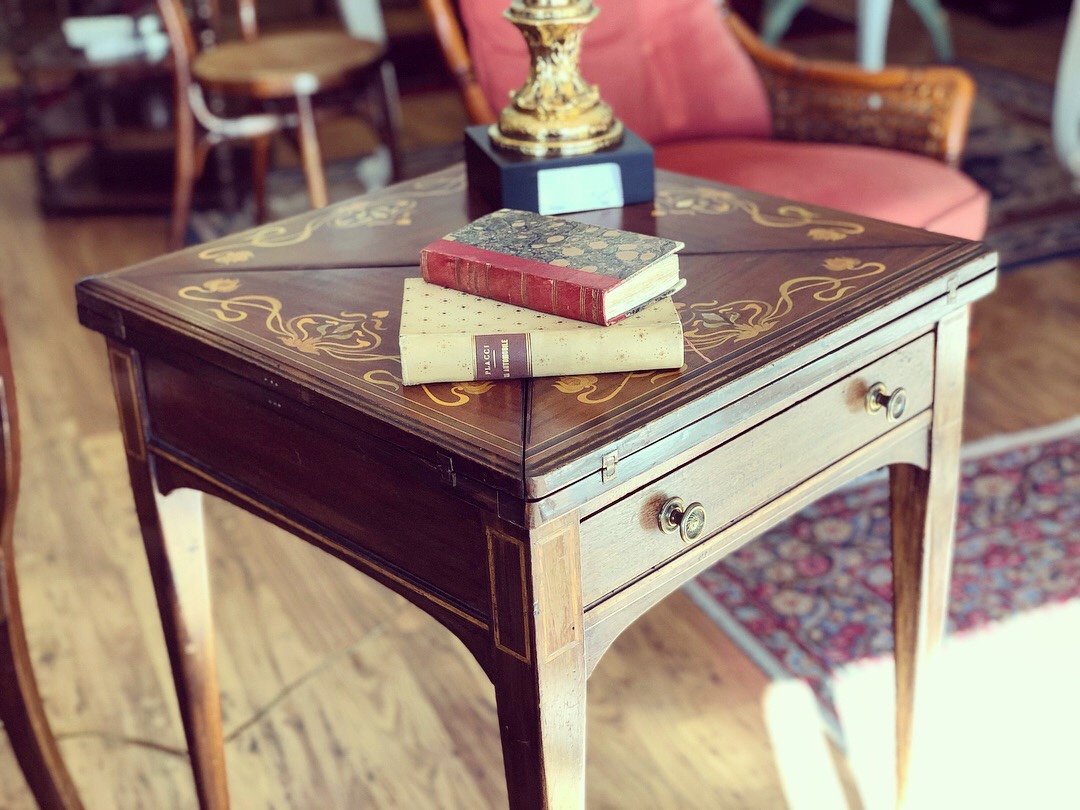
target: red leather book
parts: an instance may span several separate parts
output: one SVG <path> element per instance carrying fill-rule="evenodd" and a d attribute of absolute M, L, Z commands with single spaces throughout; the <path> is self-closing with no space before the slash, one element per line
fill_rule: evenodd
<path fill-rule="evenodd" d="M 683 243 L 530 212 L 503 209 L 485 216 L 425 247 L 421 253 L 421 272 L 427 282 L 518 306 L 600 325 L 610 325 L 680 287 L 677 251 L 683 247 Z"/>

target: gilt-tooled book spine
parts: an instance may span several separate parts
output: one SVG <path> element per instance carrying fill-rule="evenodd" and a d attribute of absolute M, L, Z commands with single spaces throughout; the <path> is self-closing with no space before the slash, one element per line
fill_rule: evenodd
<path fill-rule="evenodd" d="M 679 368 L 683 362 L 683 337 L 680 319 L 671 298 L 664 298 L 610 327 L 587 324 L 440 287 L 415 278 L 405 281 L 399 344 L 403 384 L 500 380 L 520 378 Z"/>
<path fill-rule="evenodd" d="M 423 278 L 430 283 L 567 318 L 607 326 L 627 316 L 627 312 L 611 312 L 607 304 L 609 293 L 645 268 L 684 246 L 679 242 L 528 212 L 504 209 L 485 216 L 423 248 L 420 263 Z M 670 284 L 664 289 L 657 289 L 651 299 L 672 292 Z"/>

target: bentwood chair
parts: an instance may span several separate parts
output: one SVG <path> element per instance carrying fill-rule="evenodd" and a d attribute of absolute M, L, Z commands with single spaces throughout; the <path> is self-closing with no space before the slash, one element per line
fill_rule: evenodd
<path fill-rule="evenodd" d="M 393 69 L 382 43 L 355 38 L 341 30 L 306 30 L 260 35 L 254 0 L 237 0 L 241 39 L 200 49 L 204 37 L 196 37 L 182 0 L 158 0 L 158 6 L 172 46 L 176 97 L 176 158 L 170 248 L 181 247 L 189 219 L 195 183 L 204 168 L 210 148 L 225 141 L 242 140 L 251 142 L 256 221 L 263 222 L 266 217 L 266 179 L 273 136 L 279 133 L 295 133 L 311 206 L 318 208 L 328 204 L 328 191 L 316 126 L 315 98 L 354 88 L 366 90 L 370 103 L 365 111 L 390 152 L 393 177 L 399 174 L 397 92 Z M 252 110 L 235 117 L 222 117 L 208 101 L 215 94 Z"/>
<path fill-rule="evenodd" d="M 958 169 L 975 87 L 967 73 L 951 67 L 916 68 L 890 67 L 874 74 L 845 63 L 802 59 L 766 46 L 743 21 L 713 0 L 596 0 L 601 12 L 585 33 L 581 59 L 583 76 L 599 85 L 601 94 L 627 126 L 653 145 L 658 167 L 893 222 L 977 240 L 986 230 L 989 196 Z M 528 56 L 522 37 L 502 15 L 508 0 L 459 0 L 460 20 L 450 0 L 424 0 L 448 63 L 458 82 L 473 123 L 489 123 L 528 74 Z"/>
<path fill-rule="evenodd" d="M 0 718 L 28 784 L 39 806 L 45 810 L 81 810 L 82 804 L 64 764 L 49 725 L 36 684 L 21 615 L 13 542 L 15 511 L 19 483 L 20 457 L 16 404 L 11 361 L 6 332 L 0 315 Z"/>

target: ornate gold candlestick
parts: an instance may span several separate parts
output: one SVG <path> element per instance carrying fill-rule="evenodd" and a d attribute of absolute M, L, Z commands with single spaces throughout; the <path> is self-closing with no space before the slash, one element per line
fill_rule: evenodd
<path fill-rule="evenodd" d="M 591 0 L 512 0 L 511 6 L 503 15 L 522 32 L 530 51 L 531 65 L 527 81 L 512 97 L 511 104 L 502 110 L 498 124 L 491 126 L 489 133 L 492 141 L 500 148 L 537 157 L 587 154 L 621 142 L 624 129 L 608 105 L 602 101 L 597 87 L 585 81 L 578 68 L 581 40 L 585 27 L 600 13 Z"/>

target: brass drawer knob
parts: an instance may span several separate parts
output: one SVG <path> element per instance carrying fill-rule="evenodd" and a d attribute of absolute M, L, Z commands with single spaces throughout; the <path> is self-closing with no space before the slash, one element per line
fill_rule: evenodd
<path fill-rule="evenodd" d="M 706 517 L 706 512 L 702 504 L 696 501 L 687 505 L 681 498 L 674 497 L 664 503 L 658 514 L 658 526 L 664 533 L 673 533 L 678 530 L 683 541 L 688 543 L 695 541 L 701 537 L 705 529 Z"/>
<path fill-rule="evenodd" d="M 896 388 L 892 393 L 888 393 L 884 383 L 878 382 L 872 385 L 867 392 L 865 400 L 865 406 L 868 413 L 875 413 L 880 410 L 884 410 L 888 421 L 898 421 L 905 412 L 908 400 L 905 389 L 901 387 Z"/>

